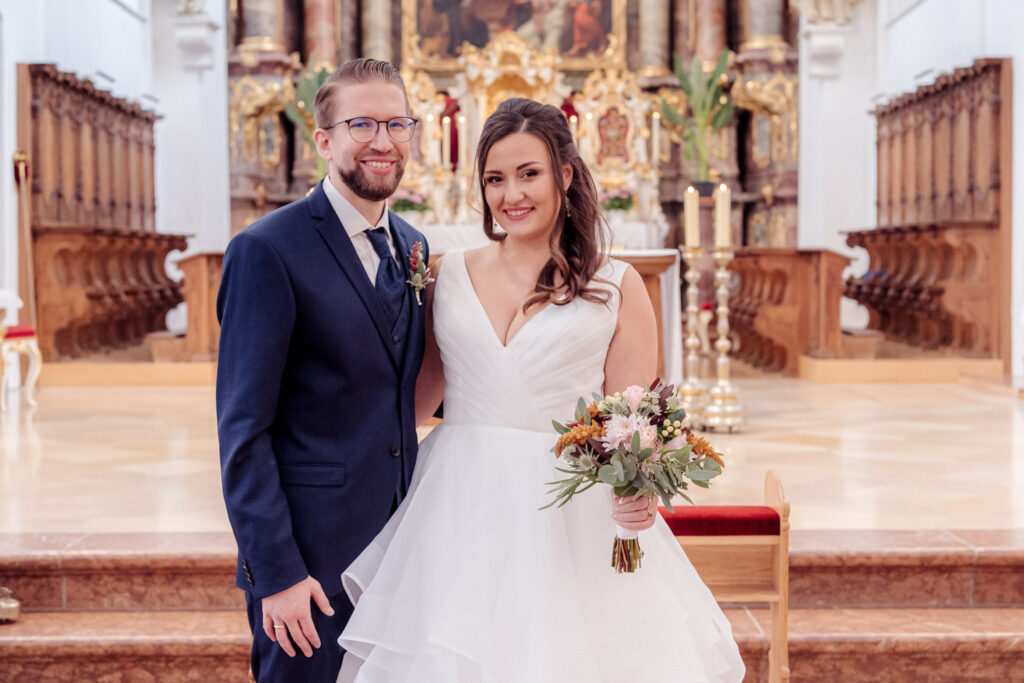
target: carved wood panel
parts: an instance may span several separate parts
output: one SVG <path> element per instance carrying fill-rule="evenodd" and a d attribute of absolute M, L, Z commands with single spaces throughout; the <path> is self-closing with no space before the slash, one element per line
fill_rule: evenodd
<path fill-rule="evenodd" d="M 868 249 L 870 264 L 866 274 L 848 281 L 846 293 L 870 308 L 870 325 L 899 340 L 929 348 L 949 348 L 962 353 L 1002 358 L 1009 365 L 1009 306 L 1010 196 L 1008 187 L 1001 193 L 1001 185 L 1010 177 L 1011 159 L 1008 142 L 1012 117 L 1010 106 L 1012 99 L 1009 59 L 978 59 L 972 66 L 939 76 L 935 82 L 898 97 L 876 109 L 878 176 L 877 230 L 851 232 L 846 243 Z"/>
<path fill-rule="evenodd" d="M 18 66 L 19 116 L 19 146 L 28 152 L 29 190 L 20 196 L 27 202 L 32 244 L 20 267 L 34 275 L 37 334 L 46 360 L 64 359 L 140 342 L 147 332 L 163 329 L 165 313 L 182 300 L 178 285 L 168 277 L 164 264 L 169 252 L 187 248 L 186 236 L 155 233 L 154 124 L 158 116 L 133 103 L 97 89 L 92 83 L 48 64 L 23 64 Z"/>

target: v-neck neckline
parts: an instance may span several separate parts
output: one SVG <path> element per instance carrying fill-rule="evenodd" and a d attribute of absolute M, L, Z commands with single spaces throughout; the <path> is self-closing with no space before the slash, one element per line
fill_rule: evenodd
<path fill-rule="evenodd" d="M 535 313 L 525 320 L 512 337 L 503 342 L 501 337 L 477 292 L 476 288 L 469 273 L 466 258 L 466 252 L 462 251 L 461 256 L 462 270 L 470 293 L 492 337 L 499 347 L 507 350 L 521 335 L 528 326 L 537 318 L 554 305 L 552 301 L 548 303 Z"/>

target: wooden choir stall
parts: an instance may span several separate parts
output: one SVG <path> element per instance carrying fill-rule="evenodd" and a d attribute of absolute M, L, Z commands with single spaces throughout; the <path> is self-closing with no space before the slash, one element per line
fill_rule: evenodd
<path fill-rule="evenodd" d="M 24 155 L 19 175 L 20 263 L 20 290 L 27 303 L 29 322 L 37 327 L 40 348 L 46 361 L 63 360 L 138 344 L 148 332 L 163 329 L 165 313 L 182 301 L 180 286 L 167 275 L 164 262 L 170 252 L 187 248 L 186 235 L 156 233 L 155 226 L 153 113 L 98 89 L 90 82 L 48 64 L 22 64 L 18 66 L 18 144 Z"/>

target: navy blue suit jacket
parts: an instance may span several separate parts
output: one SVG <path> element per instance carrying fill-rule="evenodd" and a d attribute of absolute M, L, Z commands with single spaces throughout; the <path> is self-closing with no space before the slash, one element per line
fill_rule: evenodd
<path fill-rule="evenodd" d="M 391 330 L 378 295 L 320 184 L 305 198 L 274 211 L 235 236 L 226 251 L 217 307 L 221 328 L 217 382 L 217 407 L 223 489 L 228 513 L 239 549 L 237 584 L 258 600 L 288 588 L 311 574 L 330 596 L 341 591 L 340 574 L 386 524 L 398 490 L 409 485 L 417 451 L 414 400 L 415 381 L 423 355 L 423 309 L 408 290 L 411 314 L 408 329 Z M 408 256 L 415 241 L 426 242 L 422 235 L 392 213 L 389 217 L 398 260 L 409 276 Z"/>

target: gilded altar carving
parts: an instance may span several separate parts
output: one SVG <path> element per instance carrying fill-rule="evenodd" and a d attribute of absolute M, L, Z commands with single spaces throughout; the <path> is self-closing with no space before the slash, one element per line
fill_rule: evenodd
<path fill-rule="evenodd" d="M 286 102 L 294 98 L 294 87 L 289 75 L 279 79 L 260 79 L 247 75 L 235 81 L 231 88 L 229 119 L 231 142 L 231 160 L 233 164 L 259 162 L 263 168 L 274 168 L 280 163 L 283 134 L 279 116 Z"/>
<path fill-rule="evenodd" d="M 734 103 L 739 107 L 750 110 L 753 117 L 751 128 L 753 156 L 756 165 L 766 167 L 774 161 L 796 160 L 799 154 L 798 77 L 777 71 L 768 78 L 738 79 L 731 91 Z"/>

